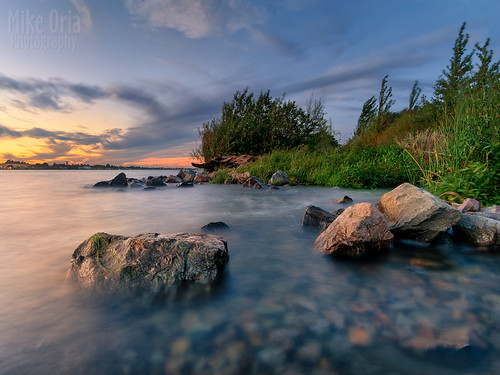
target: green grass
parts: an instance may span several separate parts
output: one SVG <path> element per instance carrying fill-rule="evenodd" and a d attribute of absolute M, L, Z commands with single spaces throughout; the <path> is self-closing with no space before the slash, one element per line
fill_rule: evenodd
<path fill-rule="evenodd" d="M 264 156 L 255 162 L 239 168 L 238 172 L 247 172 L 266 181 L 278 170 L 282 170 L 288 174 L 292 185 L 298 183 L 321 186 L 333 186 L 357 188 L 373 188 L 392 187 L 404 182 L 409 181 L 414 183 L 421 177 L 420 172 L 409 156 L 402 147 L 395 145 L 382 145 L 378 147 L 365 148 L 360 150 L 333 149 L 328 152 L 311 151 L 306 148 L 287 151 L 275 151 Z"/>

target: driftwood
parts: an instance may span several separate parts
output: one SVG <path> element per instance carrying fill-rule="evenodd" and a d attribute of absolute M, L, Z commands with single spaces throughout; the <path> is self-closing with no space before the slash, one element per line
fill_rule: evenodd
<path fill-rule="evenodd" d="M 203 163 L 191 163 L 194 167 L 203 169 L 209 172 L 212 172 L 220 168 L 234 168 L 250 163 L 259 159 L 259 156 L 245 155 L 239 156 L 219 156 L 212 159 L 207 162 Z"/>

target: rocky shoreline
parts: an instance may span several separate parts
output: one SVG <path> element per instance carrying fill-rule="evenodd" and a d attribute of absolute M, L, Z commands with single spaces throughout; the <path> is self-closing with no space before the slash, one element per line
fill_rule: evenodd
<path fill-rule="evenodd" d="M 333 202 L 349 205 L 346 209 L 329 212 L 315 206 L 307 206 L 302 222 L 303 227 L 317 228 L 321 230 L 312 247 L 319 253 L 356 259 L 374 256 L 392 246 L 394 240 L 410 240 L 422 243 L 430 243 L 447 236 L 453 241 L 470 243 L 483 252 L 500 250 L 500 206 L 481 208 L 479 202 L 469 199 L 459 206 L 454 207 L 425 190 L 405 183 L 382 195 L 377 205 L 363 202 L 355 204 L 351 198 L 345 196 Z M 68 275 L 78 279 L 85 287 L 102 289 L 115 290 L 125 285 L 160 291 L 179 282 L 212 282 L 221 275 L 229 257 L 227 244 L 223 238 L 210 234 L 145 234 L 134 237 L 117 236 L 98 232 L 80 245 L 73 254 Z M 169 183 L 176 183 L 178 187 L 191 186 L 195 183 L 207 183 L 203 175 L 180 171 L 177 176 L 163 176 L 132 179 L 121 173 L 111 180 L 98 182 L 93 187 L 140 187 L 147 189 L 165 186 Z M 260 189 L 271 186 L 288 184 L 288 177 L 281 171 L 277 171 L 267 185 L 259 179 L 248 174 L 232 174 L 230 183 L 238 183 L 247 188 Z M 230 229 L 224 222 L 209 223 L 201 229 L 207 231 Z"/>

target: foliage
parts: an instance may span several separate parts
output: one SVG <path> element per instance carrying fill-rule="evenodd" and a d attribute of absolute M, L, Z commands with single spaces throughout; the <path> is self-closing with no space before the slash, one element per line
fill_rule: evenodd
<path fill-rule="evenodd" d="M 416 182 L 420 176 L 418 169 L 415 165 L 411 163 L 411 158 L 405 153 L 401 147 L 394 145 L 383 145 L 375 148 L 367 148 L 360 150 L 333 149 L 328 152 L 311 151 L 306 147 L 294 150 L 284 151 L 275 151 L 264 156 L 256 162 L 239 168 L 238 172 L 249 172 L 265 181 L 269 179 L 276 170 L 286 171 L 292 184 L 298 182 L 312 185 L 363 188 L 378 188 L 395 186 L 406 181 Z"/>
<path fill-rule="evenodd" d="M 258 145 L 258 150 L 267 153 L 260 160 L 240 169 L 266 180 L 278 169 L 287 172 L 291 181 L 317 185 L 367 188 L 394 186 L 405 181 L 421 185 L 437 195 L 445 193 L 445 198 L 462 197 L 476 198 L 483 204 L 500 204 L 500 61 L 494 62 L 489 38 L 483 45 L 476 43 L 473 52 L 467 52 L 468 36 L 463 22 L 454 45 L 450 62 L 434 86 L 434 97 L 429 102 L 415 80 L 410 92 L 408 109 L 392 113 L 392 88 L 388 86 L 388 76 L 383 77 L 378 95 L 371 96 L 363 105 L 354 135 L 344 147 L 331 147 L 335 142 L 325 118 L 324 108 L 321 101 L 312 102 L 306 111 L 300 109 L 292 102 L 285 102 L 283 98 L 271 99 L 268 92 L 261 95 L 257 101 L 248 92 L 238 93 L 231 104 L 225 104 L 222 118 L 207 126 L 200 133 L 204 138 L 219 137 L 217 150 L 200 151 L 199 156 L 212 155 L 229 150 L 241 150 L 232 145 L 226 149 L 227 139 L 250 137 L 251 130 L 242 133 L 237 131 L 246 120 L 258 140 L 259 134 L 272 134 Z M 263 126 L 262 122 L 251 120 L 261 112 L 271 126 Z M 226 116 L 236 116 L 237 121 L 226 121 Z M 280 113 L 279 121 L 275 121 L 275 112 Z M 245 109 L 245 116 L 235 114 Z M 224 127 L 229 133 L 220 130 L 216 126 Z M 280 131 L 288 132 L 286 138 Z M 296 119 L 308 118 L 296 123 Z M 267 107 L 274 108 L 270 113 Z"/>
<path fill-rule="evenodd" d="M 466 23 L 464 22 L 461 27 L 453 48 L 453 54 L 449 64 L 438 79 L 434 87 L 434 94 L 435 98 L 438 102 L 443 104 L 445 109 L 453 108 L 455 105 L 459 96 L 463 91 L 467 84 L 469 79 L 469 73 L 473 68 L 472 64 L 473 50 L 470 54 L 466 54 L 466 49 L 469 38 L 469 34 L 464 34 Z"/>
<path fill-rule="evenodd" d="M 293 101 L 285 101 L 284 96 L 272 99 L 269 91 L 262 93 L 256 98 L 246 89 L 242 92 L 236 92 L 231 103 L 224 103 L 221 116 L 203 125 L 199 132 L 201 139 L 201 146 L 193 152 L 193 156 L 207 160 L 216 156 L 245 154 L 260 155 L 279 149 L 284 150 L 304 145 L 314 148 L 335 146 L 337 142 L 333 135 L 331 126 L 325 118 L 324 106 L 322 100 L 310 101 L 305 110 L 301 108 Z"/>

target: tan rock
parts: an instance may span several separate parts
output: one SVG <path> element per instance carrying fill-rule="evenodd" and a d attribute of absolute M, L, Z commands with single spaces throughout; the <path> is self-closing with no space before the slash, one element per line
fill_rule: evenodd
<path fill-rule="evenodd" d="M 380 211 L 386 218 L 389 222 L 392 233 L 398 237 L 413 239 L 419 241 L 428 242 L 434 240 L 440 233 L 444 232 L 459 222 L 462 216 L 461 212 L 447 204 L 438 197 L 423 189 L 414 186 L 408 183 L 404 183 L 381 197 L 378 207 Z"/>
<path fill-rule="evenodd" d="M 384 249 L 391 245 L 393 241 L 393 237 L 383 216 L 372 204 L 366 203 L 360 203 L 346 209 L 328 228 L 319 235 L 314 244 L 315 249 L 324 254 L 331 254 L 356 258 Z"/>

